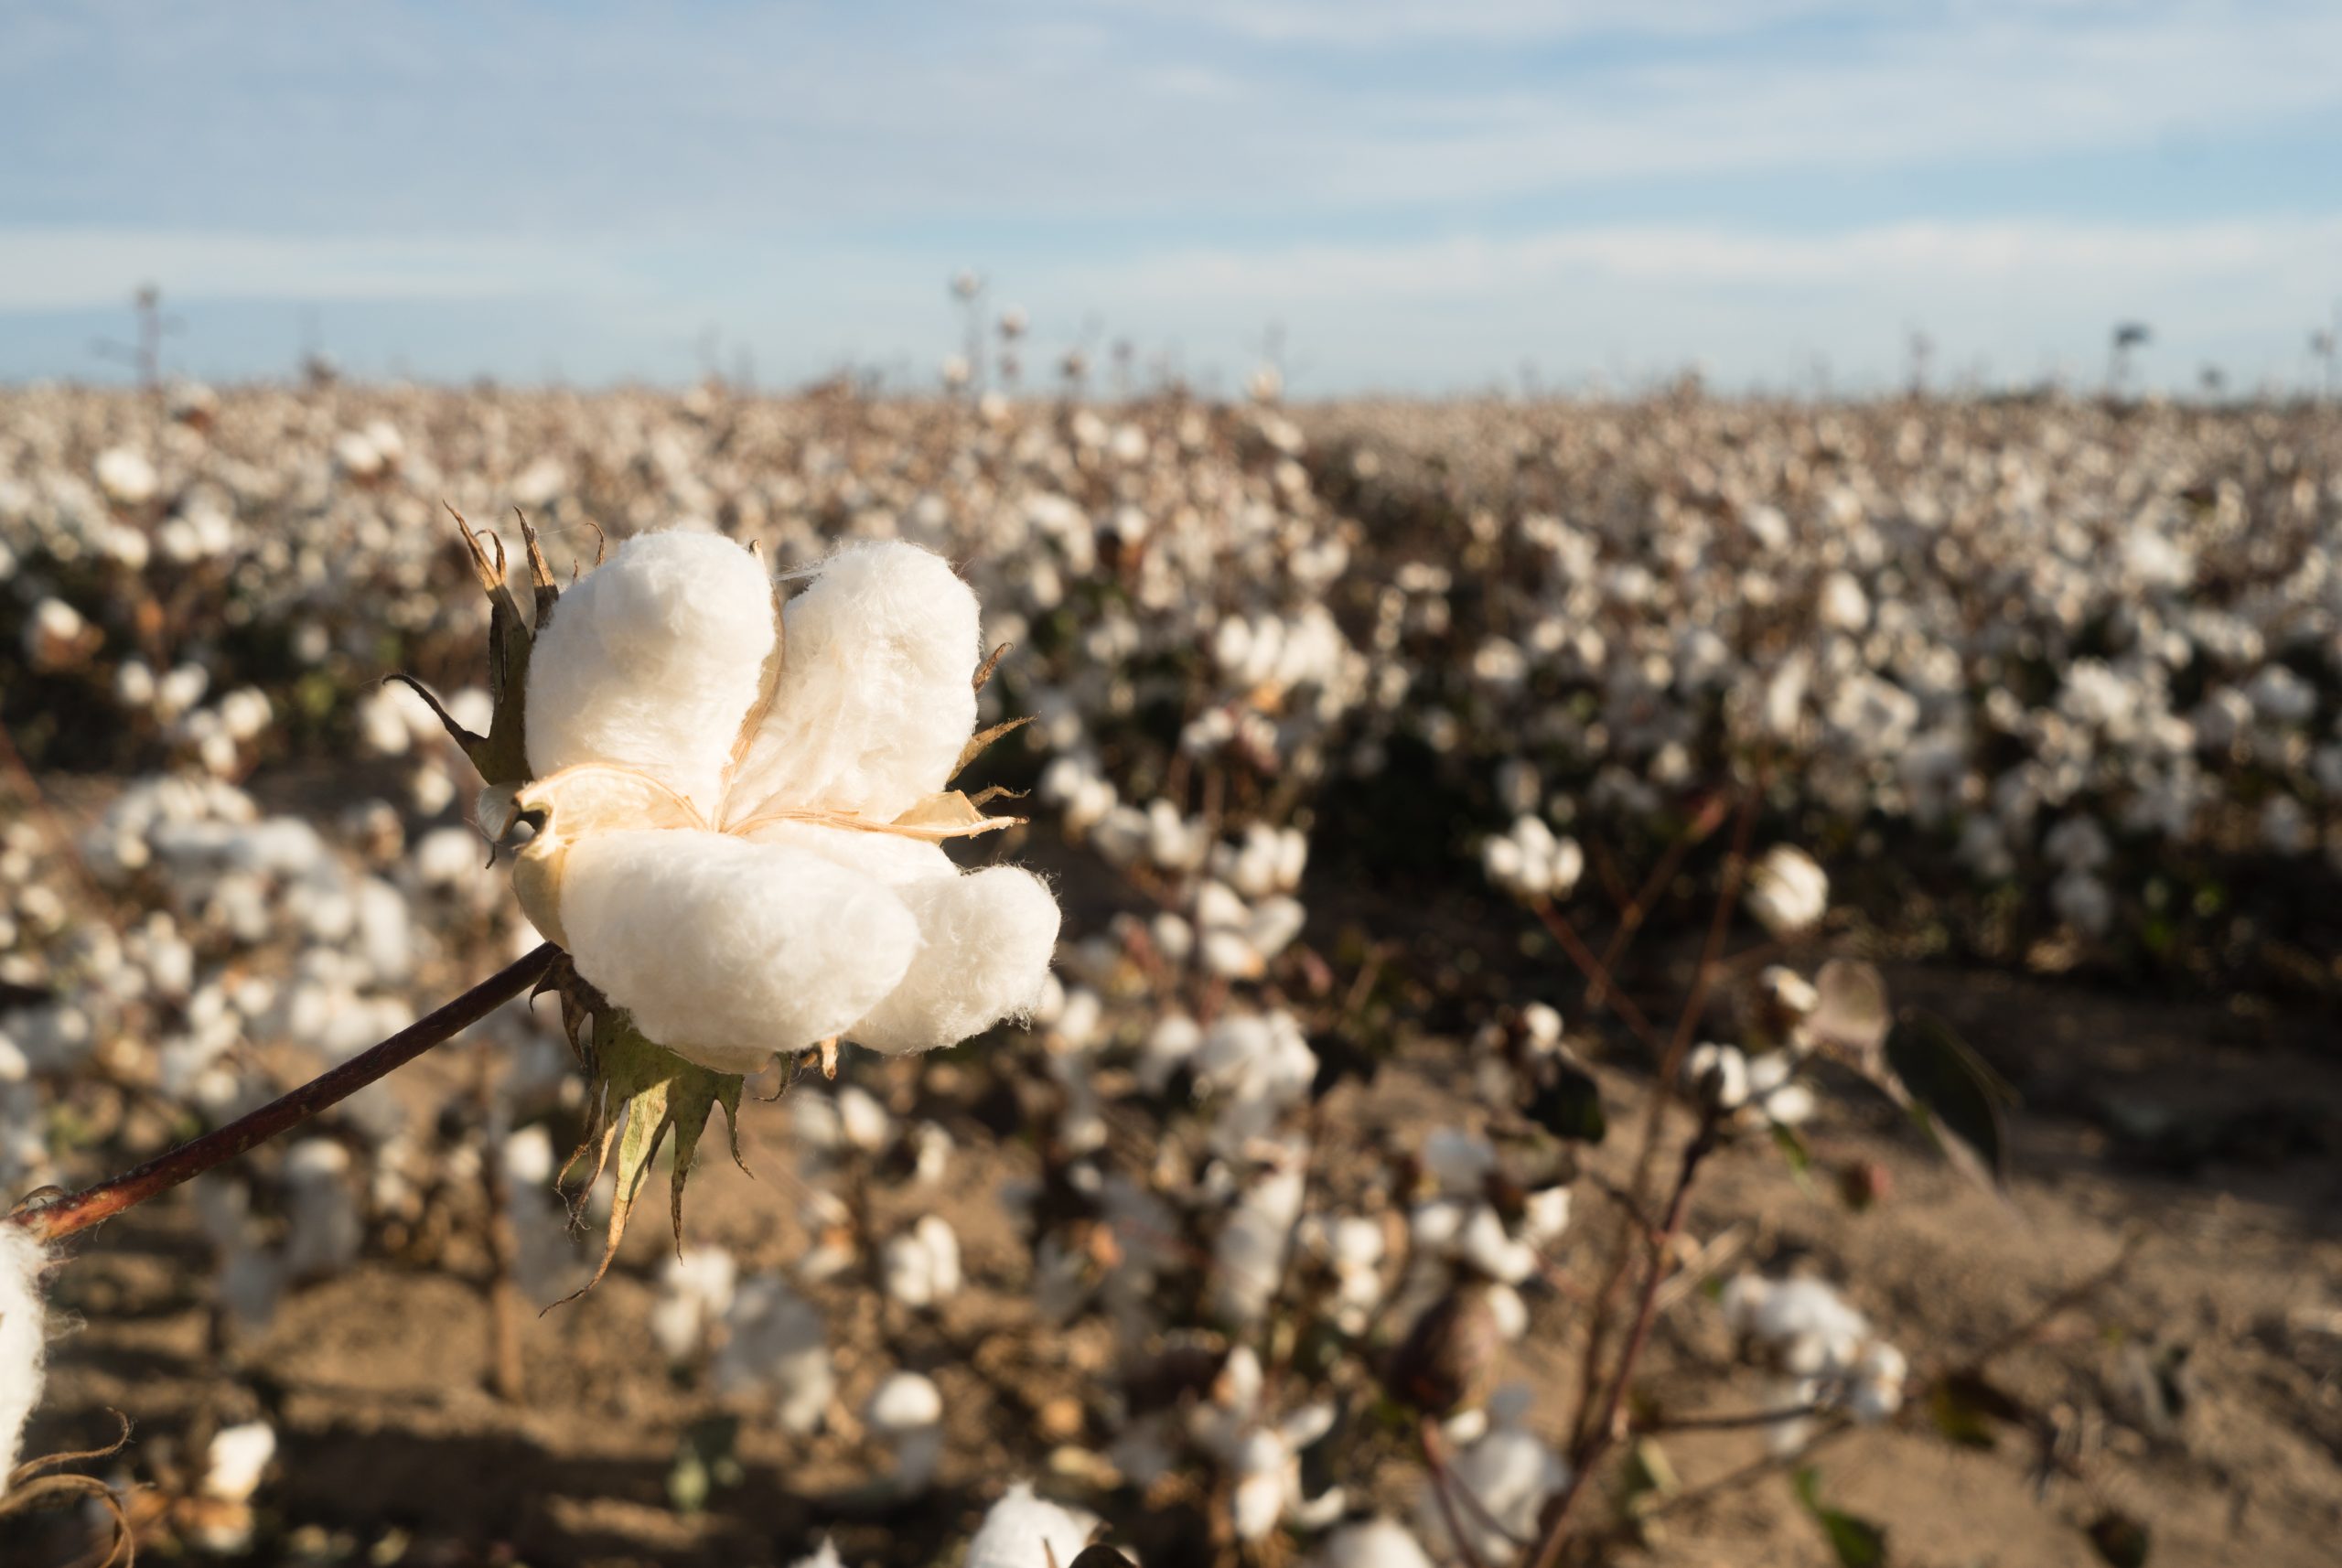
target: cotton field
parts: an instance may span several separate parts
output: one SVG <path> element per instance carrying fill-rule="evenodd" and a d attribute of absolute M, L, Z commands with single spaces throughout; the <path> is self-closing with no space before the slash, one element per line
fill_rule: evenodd
<path fill-rule="evenodd" d="M 2342 426 L 2329 405 L 1992 401 L 1334 403 L 1032 400 L 368 388 L 322 379 L 302 388 L 0 391 L 0 1560 L 270 1563 L 1103 1565 L 2315 1562 L 2341 1522 L 2342 1261 L 2330 1225 L 2342 1132 Z"/>

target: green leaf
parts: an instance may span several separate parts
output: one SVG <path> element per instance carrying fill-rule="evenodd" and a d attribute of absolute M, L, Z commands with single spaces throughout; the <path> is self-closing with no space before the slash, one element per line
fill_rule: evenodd
<path fill-rule="evenodd" d="M 2025 1418 L 2025 1409 L 1981 1375 L 1952 1373 L 1939 1380 L 1929 1394 L 1929 1415 L 1940 1434 L 1956 1444 L 1987 1451 L 1997 1446 L 1999 1424 L 2020 1423 Z"/>
<path fill-rule="evenodd" d="M 1939 1151 L 1968 1174 L 1996 1187 L 2004 1183 L 2006 1171 L 2006 1109 L 2017 1101 L 2014 1090 L 1944 1022 L 1929 1015 L 1914 1014 L 1896 1023 L 1885 1040 L 1885 1058 L 1893 1086 L 1900 1089 L 1914 1120 Z"/>
<path fill-rule="evenodd" d="M 1598 1145 L 1607 1134 L 1606 1116 L 1596 1080 L 1582 1069 L 1566 1062 L 1556 1062 L 1531 1095 L 1527 1110 L 1530 1118 L 1557 1137 Z"/>
<path fill-rule="evenodd" d="M 1811 1156 L 1796 1128 L 1781 1123 L 1770 1123 L 1771 1139 L 1783 1155 L 1793 1176 L 1801 1191 L 1808 1197 L 1817 1197 L 1818 1193 L 1810 1176 Z"/>
<path fill-rule="evenodd" d="M 738 1164 L 737 1113 L 744 1084 L 741 1075 L 718 1074 L 691 1063 L 644 1037 L 625 1011 L 607 1008 L 595 1014 L 586 1051 L 589 1120 L 585 1137 L 561 1173 L 564 1179 L 591 1155 L 593 1165 L 579 1191 L 590 1190 L 617 1151 L 616 1185 L 603 1255 L 588 1283 L 565 1301 L 590 1291 L 607 1273 L 661 1147 L 671 1132 L 675 1137 L 670 1209 L 676 1244 L 681 1249 L 683 1194 L 698 1146 L 715 1106 L 725 1109 L 733 1157 Z"/>
<path fill-rule="evenodd" d="M 671 1504 L 676 1512 L 691 1516 L 704 1510 L 713 1492 L 737 1486 L 746 1474 L 736 1454 L 739 1419 L 732 1416 L 714 1416 L 695 1423 L 683 1433 L 668 1473 L 667 1485 Z"/>
<path fill-rule="evenodd" d="M 1821 1526 L 1842 1568 L 1882 1568 L 1887 1562 L 1885 1530 L 1874 1522 L 1825 1506 L 1818 1498 L 1818 1470 L 1807 1466 L 1797 1472 L 1793 1482 L 1799 1500 L 1807 1512 Z"/>

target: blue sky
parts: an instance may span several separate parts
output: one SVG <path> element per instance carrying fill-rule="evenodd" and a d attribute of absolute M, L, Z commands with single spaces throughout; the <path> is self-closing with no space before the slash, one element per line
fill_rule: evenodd
<path fill-rule="evenodd" d="M 310 329 L 354 373 L 682 381 L 700 368 L 706 335 L 776 383 L 855 363 L 924 383 L 960 338 L 945 280 L 970 268 L 1033 318 L 1036 359 L 1119 338 L 1229 387 L 1277 325 L 1295 392 L 1443 391 L 1516 381 L 1632 385 L 1695 364 L 1722 383 L 1867 388 L 1898 378 L 1914 327 L 1934 338 L 1939 376 L 2097 378 L 2113 320 L 2153 323 L 2146 374 L 2177 386 L 2216 363 L 2240 386 L 2303 382 L 2308 336 L 2342 297 L 2342 4 L 2107 0 L 1004 0 L 854 5 L 0 4 L 0 378 L 116 375 L 89 344 L 126 331 L 129 290 L 156 280 L 184 325 L 168 348 L 176 368 L 220 379 L 284 373 Z"/>

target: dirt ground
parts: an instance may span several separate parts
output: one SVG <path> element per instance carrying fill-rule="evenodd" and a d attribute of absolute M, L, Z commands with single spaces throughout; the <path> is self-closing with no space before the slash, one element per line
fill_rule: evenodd
<path fill-rule="evenodd" d="M 2330 1024 L 2098 992 L 2074 983 L 1913 966 L 1891 973 L 1898 998 L 1950 1016 L 2024 1093 L 2005 1199 L 1963 1182 L 1885 1108 L 1836 1095 L 1813 1130 L 1810 1188 L 1761 1141 L 1721 1155 L 1691 1215 L 1724 1268 L 1794 1259 L 1836 1281 L 1928 1370 L 1943 1369 L 2027 1326 L 2065 1289 L 2105 1268 L 2133 1236 L 2140 1250 L 2118 1278 L 1993 1366 L 1996 1381 L 2055 1442 L 2004 1423 L 1985 1448 L 1949 1443 L 1922 1411 L 1828 1448 L 1816 1461 L 1828 1503 L 1886 1524 L 1896 1563 L 2019 1568 L 2097 1562 L 2081 1527 L 2113 1510 L 2148 1526 L 2154 1563 L 2328 1564 L 2342 1536 L 2342 1058 Z M 940 1208 L 962 1234 L 971 1284 L 939 1318 L 868 1310 L 869 1296 L 822 1287 L 848 1410 L 895 1364 L 928 1370 L 943 1389 L 951 1443 L 938 1490 L 908 1505 L 872 1487 L 882 1461 L 871 1444 L 835 1430 L 801 1444 L 753 1423 L 739 1434 L 740 1473 L 694 1513 L 678 1512 L 670 1489 L 680 1444 L 719 1407 L 680 1383 L 648 1348 L 649 1278 L 667 1241 L 661 1227 L 637 1226 L 614 1273 L 590 1297 L 525 1322 L 526 1402 L 508 1406 L 488 1393 L 491 1316 L 461 1254 L 432 1273 L 378 1259 L 293 1296 L 258 1342 L 217 1347 L 199 1294 L 208 1265 L 183 1199 L 134 1213 L 86 1240 L 62 1297 L 87 1323 L 57 1348 L 51 1392 L 28 1452 L 105 1438 L 115 1409 L 134 1418 L 145 1465 L 220 1423 L 265 1413 L 281 1434 L 277 1473 L 263 1491 L 260 1561 L 747 1567 L 787 1563 L 829 1530 L 850 1563 L 942 1562 L 1009 1478 L 1029 1475 L 1063 1498 L 1098 1500 L 1076 1451 L 1102 1434 L 1093 1398 L 1113 1377 L 1104 1329 L 1036 1334 L 1024 1298 L 1026 1256 L 996 1193 L 1032 1156 L 986 1137 L 960 1107 L 961 1154 Z M 1690 1498 L 1602 1551 L 1609 1561 L 1751 1568 L 1832 1560 L 1783 1475 L 1704 1499 Z M 709 1161 L 692 1196 L 694 1234 L 735 1247 L 745 1268 L 784 1263 L 803 1249 L 781 1108 L 750 1105 L 744 1119 L 749 1176 Z M 1353 1149 L 1453 1119 L 1459 1043 L 1426 1037 L 1325 1102 L 1325 1125 Z M 1574 1402 L 1579 1305 L 1547 1292 L 1513 1370 L 1540 1387 L 1539 1418 L 1558 1423 Z M 1714 1307 L 1692 1293 L 1660 1320 L 1652 1386 L 1664 1391 L 1726 1350 Z M 1663 1454 L 1685 1490 L 1764 1455 L 1761 1437 L 1735 1431 L 1666 1436 Z M 1621 1174 L 1644 1089 L 1631 1074 L 1603 1069 L 1616 1129 L 1595 1168 Z M 854 1065 L 929 1114 L 952 1114 L 951 1074 L 888 1077 L 868 1058 Z M 40 1568 L 73 1554 L 59 1526 L 0 1540 L 0 1562 Z M 1864 1161 L 1885 1169 L 1889 1196 L 1859 1213 L 1834 1197 L 1833 1172 Z M 1592 1274 L 1602 1230 L 1588 1219 L 1558 1260 L 1568 1275 Z M 1155 1540 L 1149 1568 L 1181 1561 L 1185 1546 Z M 1756 1395 L 1746 1375 L 1699 1409 Z M 1405 1508 L 1394 1447 L 1384 1501 Z M 450 1052 L 420 1071 L 461 1070 Z"/>

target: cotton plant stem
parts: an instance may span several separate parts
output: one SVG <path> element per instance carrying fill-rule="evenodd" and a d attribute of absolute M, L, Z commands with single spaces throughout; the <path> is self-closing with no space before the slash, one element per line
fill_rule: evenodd
<path fill-rule="evenodd" d="M 1660 1289 L 1668 1275 L 1668 1245 L 1681 1228 L 1690 1192 L 1701 1165 L 1715 1145 L 1714 1127 L 1705 1124 L 1685 1147 L 1675 1186 L 1658 1235 L 1652 1239 L 1649 1262 L 1632 1323 L 1606 1389 L 1600 1413 L 1576 1446 L 1569 1479 L 1545 1516 L 1532 1568 L 1555 1568 L 1565 1541 L 1569 1517 L 1589 1477 L 1618 1437 L 1623 1404 L 1656 1317 Z"/>
<path fill-rule="evenodd" d="M 500 1004 L 524 993 L 548 972 L 559 950 L 548 942 L 376 1046 L 223 1128 L 178 1146 L 123 1175 L 55 1201 L 23 1205 L 1 1222 L 15 1224 L 44 1241 L 53 1241 L 86 1230 L 209 1170 L 306 1122 L 485 1018 Z"/>
<path fill-rule="evenodd" d="M 1663 1050 L 1646 1034 L 1645 1038 L 1659 1057 L 1652 1093 L 1644 1118 L 1641 1140 L 1628 1190 L 1630 1214 L 1640 1213 L 1649 1188 L 1652 1165 L 1681 1064 L 1718 974 L 1722 951 L 1743 885 L 1760 791 L 1761 779 L 1741 790 L 1733 838 L 1700 965 L 1673 1036 Z M 1630 1266 L 1635 1235 L 1622 1230 L 1595 1298 L 1596 1308 L 1589 1326 L 1580 1403 L 1572 1423 L 1572 1444 L 1583 1444 L 1589 1435 L 1586 1422 L 1595 1392 L 1595 1370 L 1607 1344 L 1610 1301 Z"/>

